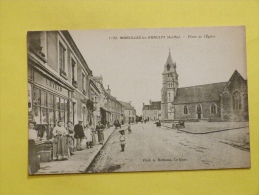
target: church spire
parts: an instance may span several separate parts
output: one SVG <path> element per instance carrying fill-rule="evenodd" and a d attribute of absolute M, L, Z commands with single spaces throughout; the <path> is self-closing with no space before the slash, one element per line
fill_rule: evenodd
<path fill-rule="evenodd" d="M 167 66 L 168 64 L 171 65 L 173 64 L 173 61 L 171 56 L 170 47 L 169 49 L 169 53 L 166 63 Z"/>

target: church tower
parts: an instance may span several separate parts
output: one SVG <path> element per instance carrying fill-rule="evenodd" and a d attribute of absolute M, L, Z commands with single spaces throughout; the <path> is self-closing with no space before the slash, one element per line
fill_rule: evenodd
<path fill-rule="evenodd" d="M 172 104 L 178 88 L 178 75 L 176 71 L 176 62 L 173 62 L 170 51 L 169 49 L 169 54 L 166 62 L 164 66 L 164 70 L 162 74 L 163 80 L 163 86 L 161 92 L 161 110 L 162 120 L 167 119 L 174 119 L 174 108 Z"/>

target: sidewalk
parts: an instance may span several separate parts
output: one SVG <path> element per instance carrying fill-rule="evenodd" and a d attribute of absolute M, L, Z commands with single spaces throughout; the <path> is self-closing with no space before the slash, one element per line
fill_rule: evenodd
<path fill-rule="evenodd" d="M 86 140 L 84 139 L 82 146 L 83 146 L 83 150 L 74 152 L 74 155 L 70 156 L 69 160 L 63 161 L 62 161 L 41 162 L 39 167 L 41 167 L 37 173 L 35 173 L 35 175 L 40 174 L 54 174 L 75 173 L 84 173 L 87 168 L 91 163 L 102 148 L 105 145 L 101 145 L 97 144 L 93 146 L 93 148 L 86 149 Z M 114 125 L 108 129 L 105 129 L 104 132 L 105 141 L 104 144 L 106 143 L 112 133 L 113 133 L 115 129 Z M 96 140 L 97 138 L 97 134 L 96 136 Z"/>

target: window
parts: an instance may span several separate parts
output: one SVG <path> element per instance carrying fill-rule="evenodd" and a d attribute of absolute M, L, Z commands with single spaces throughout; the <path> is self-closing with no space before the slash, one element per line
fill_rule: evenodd
<path fill-rule="evenodd" d="M 69 105 L 68 107 L 69 102 L 67 99 L 59 97 L 60 96 L 55 96 L 44 90 L 34 87 L 32 91 L 33 91 L 32 104 L 33 104 L 32 111 L 33 120 L 39 125 L 44 125 L 44 127 L 47 131 L 48 136 L 48 138 L 51 138 L 51 134 L 48 133 L 49 132 L 51 132 L 58 120 L 62 120 L 65 124 L 66 123 L 68 118 L 69 118 Z"/>
<path fill-rule="evenodd" d="M 184 114 L 188 114 L 188 108 L 185 104 L 184 109 Z"/>
<path fill-rule="evenodd" d="M 82 73 L 82 90 L 85 91 L 85 75 L 86 74 Z"/>
<path fill-rule="evenodd" d="M 202 109 L 201 110 L 201 106 L 202 105 L 198 104 L 196 110 L 197 108 L 197 113 L 201 113 Z"/>
<path fill-rule="evenodd" d="M 233 93 L 233 109 L 236 110 L 240 110 L 241 108 L 241 97 L 240 92 L 237 91 Z"/>
<path fill-rule="evenodd" d="M 60 74 L 63 76 L 67 76 L 66 73 L 66 49 L 62 43 L 59 43 L 59 60 Z"/>
<path fill-rule="evenodd" d="M 77 86 L 77 71 L 76 60 L 73 58 L 71 58 L 72 73 L 72 83 L 76 88 Z"/>
<path fill-rule="evenodd" d="M 215 103 L 212 103 L 210 107 L 210 111 L 212 114 L 216 114 L 217 112 L 217 107 Z"/>

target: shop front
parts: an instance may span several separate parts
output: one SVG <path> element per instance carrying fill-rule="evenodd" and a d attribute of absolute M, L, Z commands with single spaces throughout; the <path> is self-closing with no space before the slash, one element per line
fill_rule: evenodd
<path fill-rule="evenodd" d="M 52 138 L 52 130 L 59 120 L 61 120 L 66 124 L 69 120 L 73 122 L 73 107 L 71 99 L 71 95 L 72 91 L 66 88 L 59 83 L 43 74 L 36 69 L 29 67 L 29 68 L 33 75 L 32 78 L 34 79 L 29 79 L 28 86 L 28 110 L 29 120 L 32 121 L 36 124 L 36 128 L 38 132 L 38 136 L 47 140 Z"/>

